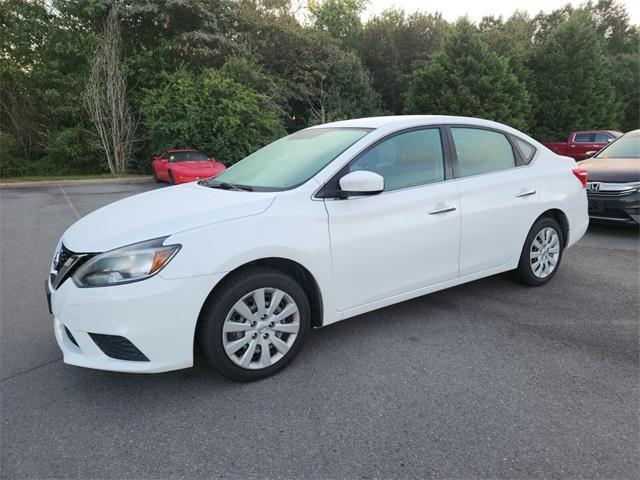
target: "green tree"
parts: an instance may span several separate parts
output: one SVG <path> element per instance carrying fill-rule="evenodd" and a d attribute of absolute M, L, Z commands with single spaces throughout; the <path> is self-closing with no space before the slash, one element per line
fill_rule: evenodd
<path fill-rule="evenodd" d="M 268 143 L 284 133 L 283 129 L 276 114 L 264 108 L 267 97 L 240 84 L 216 70 L 207 70 L 197 75 L 181 69 L 175 72 L 164 75 L 160 86 L 145 90 L 141 103 L 142 121 L 147 133 L 150 151 L 156 153 L 168 148 L 181 148 L 194 146 L 202 149 L 229 166 L 258 148 Z"/>
<path fill-rule="evenodd" d="M 635 129 L 640 128 L 640 30 L 637 25 L 632 25 L 626 7 L 614 0 L 600 0 L 589 9 L 596 26 L 597 30 L 604 43 L 604 49 L 611 63 L 610 72 L 618 97 L 622 99 L 623 112 L 620 126 L 624 132 Z"/>
<path fill-rule="evenodd" d="M 628 131 L 640 128 L 640 55 L 637 51 L 634 53 L 620 53 L 610 58 L 611 63 L 612 83 L 616 90 L 618 96 L 622 101 L 622 114 L 619 126 L 622 131 Z"/>
<path fill-rule="evenodd" d="M 406 91 L 409 78 L 415 64 L 424 63 L 433 52 L 441 48 L 449 28 L 447 23 L 440 14 L 415 13 L 407 17 L 403 10 L 388 10 L 370 20 L 365 26 L 358 51 L 365 65 L 371 73 L 374 88 L 381 96 L 383 107 L 389 112 L 399 114 L 404 110 L 402 94 Z"/>
<path fill-rule="evenodd" d="M 520 129 L 528 130 L 530 120 L 530 104 L 524 84 L 518 79 L 509 67 L 507 60 L 489 49 L 477 30 L 468 20 L 464 19 L 458 21 L 445 43 L 443 50 L 435 53 L 427 64 L 413 72 L 406 97 L 406 113 L 459 115 L 480 117 L 505 123 Z"/>
<path fill-rule="evenodd" d="M 631 25 L 629 15 L 624 5 L 615 0 L 599 0 L 593 5 L 590 1 L 582 7 L 589 12 L 594 22 L 601 39 L 603 39 L 605 48 L 610 54 L 631 53 L 637 53 L 639 45 L 638 42 L 638 27 Z"/>
<path fill-rule="evenodd" d="M 545 139 L 558 139 L 566 137 L 567 132 L 572 130 L 597 128 L 608 129 L 620 128 L 622 113 L 622 107 L 611 78 L 610 60 L 605 56 L 601 41 L 589 13 L 583 10 L 579 10 L 572 13 L 569 18 L 552 29 L 537 48 L 532 59 L 532 69 L 534 80 L 536 132 L 539 137 Z"/>
<path fill-rule="evenodd" d="M 541 11 L 533 18 L 535 36 L 535 40 L 538 42 L 544 41 L 544 40 L 548 34 L 560 25 L 567 21 L 572 14 L 574 9 L 570 3 L 568 3 L 561 7 L 547 14 Z"/>
<path fill-rule="evenodd" d="M 482 38 L 488 45 L 490 49 L 509 60 L 509 65 L 519 79 L 528 85 L 530 78 L 530 61 L 534 46 L 535 24 L 526 12 L 517 11 L 504 22 L 502 18 L 484 17 L 479 26 Z"/>
<path fill-rule="evenodd" d="M 48 146 L 57 144 L 56 137 L 61 130 L 69 128 L 83 128 L 88 125 L 82 103 L 77 100 L 81 96 L 88 69 L 88 61 L 94 45 L 95 36 L 77 23 L 53 10 L 47 1 L 10 0 L 0 3 L 0 115 L 0 131 L 10 135 L 20 147 L 20 157 L 15 161 L 24 163 L 23 172 L 36 172 L 48 168 L 55 170 L 75 165 L 83 170 L 100 167 L 100 155 L 72 156 L 75 149 L 65 158 L 47 156 Z"/>
<path fill-rule="evenodd" d="M 264 66 L 254 61 L 253 59 L 239 56 L 233 56 L 228 58 L 221 68 L 221 72 L 225 75 L 246 87 L 266 96 L 265 107 L 274 112 L 285 121 L 286 114 L 286 104 L 287 100 L 278 81 L 271 75 L 266 70 Z"/>
<path fill-rule="evenodd" d="M 339 43 L 327 33 L 314 28 L 306 28 L 285 18 L 281 21 L 266 20 L 255 15 L 245 17 L 245 30 L 239 37 L 239 42 L 244 44 L 255 62 L 263 66 L 265 71 L 275 82 L 286 101 L 286 127 L 288 131 L 294 131 L 319 121 L 314 109 L 321 109 L 321 105 L 325 105 L 325 119 L 338 119 L 372 115 L 379 111 L 379 102 L 368 72 L 355 52 L 344 50 Z"/>
<path fill-rule="evenodd" d="M 362 24 L 360 16 L 368 4 L 368 0 L 311 0 L 308 5 L 311 18 L 313 25 L 319 29 L 327 32 L 334 38 L 338 40 L 345 46 L 349 48 L 353 48 L 357 46 L 362 30 Z"/>

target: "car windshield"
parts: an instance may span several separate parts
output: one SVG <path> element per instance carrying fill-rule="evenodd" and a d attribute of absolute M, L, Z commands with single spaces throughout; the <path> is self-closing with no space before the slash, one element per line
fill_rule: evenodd
<path fill-rule="evenodd" d="M 237 186 L 247 187 L 253 190 L 282 190 L 295 187 L 307 181 L 349 147 L 368 133 L 371 129 L 355 128 L 334 128 L 329 127 L 303 130 L 282 138 L 264 147 L 235 164 L 213 179 L 201 183 L 211 187 Z"/>
<path fill-rule="evenodd" d="M 596 158 L 640 158 L 640 131 L 633 132 L 630 132 L 619 138 L 611 144 L 599 152 Z"/>
<path fill-rule="evenodd" d="M 175 151 L 173 152 L 169 152 L 169 161 L 172 162 L 198 161 L 208 160 L 209 156 L 205 153 L 200 151 Z"/>

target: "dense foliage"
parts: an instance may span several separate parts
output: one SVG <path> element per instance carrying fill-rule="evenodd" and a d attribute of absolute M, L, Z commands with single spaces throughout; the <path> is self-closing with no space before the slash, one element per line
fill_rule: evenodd
<path fill-rule="evenodd" d="M 452 111 L 460 115 L 488 118 L 508 124 L 520 129 L 527 129 L 530 124 L 530 114 L 531 108 L 525 85 L 516 76 L 509 66 L 507 59 L 490 50 L 474 26 L 465 19 L 461 19 L 452 29 L 442 50 L 431 56 L 430 61 L 413 72 L 407 92 L 405 106 L 407 113 L 444 113 Z"/>
<path fill-rule="evenodd" d="M 563 130 L 576 130 L 587 124 L 596 129 L 607 129 L 621 124 L 621 99 L 617 96 L 611 76 L 611 64 L 598 40 L 597 34 L 590 24 L 585 12 L 578 12 L 570 17 L 547 35 L 545 41 L 532 57 L 532 70 L 536 72 L 546 72 L 545 76 L 537 73 L 533 92 L 537 102 L 536 123 L 541 134 L 548 136 Z M 556 68 L 556 65 L 572 57 L 571 68 Z M 587 103 L 576 99 L 590 99 Z M 589 45 L 588 49 L 582 46 Z"/>
<path fill-rule="evenodd" d="M 449 24 L 438 12 L 406 14 L 401 10 L 389 10 L 362 22 L 367 0 L 313 0 L 303 10 L 283 0 L 1 0 L 0 11 L 0 176 L 36 174 L 97 173 L 106 171 L 105 157 L 82 100 L 105 18 L 115 4 L 120 12 L 124 68 L 127 78 L 129 105 L 138 120 L 134 158 L 129 161 L 129 171 L 148 171 L 150 156 L 165 148 L 196 146 L 229 164 L 284 133 L 322 122 L 380 114 L 423 113 L 479 116 L 511 124 L 543 140 L 561 139 L 572 129 L 604 128 L 628 130 L 640 127 L 640 35 L 638 27 L 630 24 L 625 7 L 613 0 L 600 0 L 531 17 L 520 11 L 506 19 L 488 16 L 476 25 L 464 18 Z"/>
<path fill-rule="evenodd" d="M 191 74 L 183 68 L 170 74 L 164 74 L 159 86 L 145 90 L 140 103 L 140 109 L 147 136 L 148 145 L 152 152 L 159 152 L 168 148 L 181 148 L 195 146 L 209 152 L 217 158 L 232 162 L 239 160 L 258 145 L 262 145 L 285 133 L 277 115 L 269 106 L 266 96 L 240 84 L 220 71 L 208 69 L 199 74 Z"/>

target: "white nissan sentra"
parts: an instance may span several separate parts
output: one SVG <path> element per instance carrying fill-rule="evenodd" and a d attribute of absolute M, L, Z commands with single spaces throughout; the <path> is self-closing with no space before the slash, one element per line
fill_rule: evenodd
<path fill-rule="evenodd" d="M 547 282 L 557 273 L 564 251 L 582 237 L 588 225 L 585 171 L 568 158 L 558 156 L 533 139 L 509 126 L 481 119 L 441 116 L 400 116 L 359 119 L 315 126 L 282 138 L 250 155 L 215 178 L 140 194 L 108 205 L 79 220 L 64 233 L 56 249 L 47 284 L 57 340 L 67 364 L 124 372 L 160 372 L 192 366 L 195 345 L 199 345 L 209 363 L 225 376 L 238 381 L 255 380 L 277 372 L 293 360 L 312 327 L 320 327 L 405 300 L 506 271 L 514 271 L 516 279 L 536 287 Z"/>

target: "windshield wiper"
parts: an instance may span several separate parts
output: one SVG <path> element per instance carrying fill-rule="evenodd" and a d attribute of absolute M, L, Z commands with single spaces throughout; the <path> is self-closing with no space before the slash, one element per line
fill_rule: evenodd
<path fill-rule="evenodd" d="M 253 188 L 248 186 L 238 185 L 226 182 L 219 182 L 215 183 L 208 183 L 207 186 L 214 188 L 219 188 L 227 190 L 246 191 L 253 191 Z"/>

